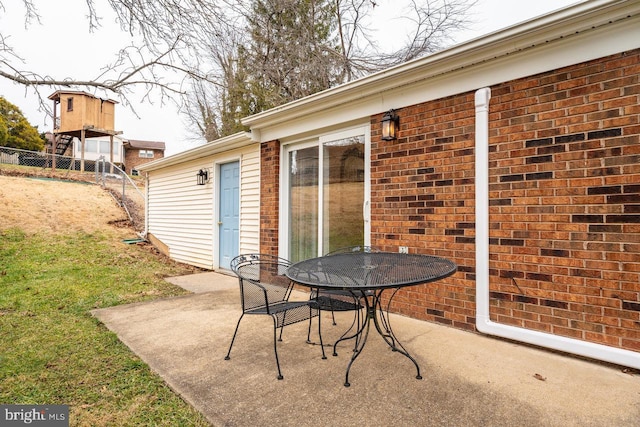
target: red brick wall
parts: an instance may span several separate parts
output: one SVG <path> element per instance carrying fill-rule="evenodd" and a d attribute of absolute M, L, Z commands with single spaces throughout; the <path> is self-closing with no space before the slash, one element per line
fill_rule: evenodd
<path fill-rule="evenodd" d="M 494 321 L 633 350 L 640 351 L 640 68 L 640 51 L 634 51 L 493 87 L 490 105 L 490 243 L 491 316 Z M 389 142 L 379 140 L 379 117 L 372 118 L 372 245 L 395 251 L 399 245 L 409 246 L 411 252 L 435 254 L 451 258 L 460 265 L 459 273 L 436 286 L 422 286 L 399 292 L 394 308 L 408 315 L 472 330 L 475 310 L 474 253 L 474 118 L 473 93 L 469 93 L 402 109 L 400 140 Z"/>
<path fill-rule="evenodd" d="M 608 345 L 640 351 L 640 51 L 636 50 L 495 87 L 490 109 L 491 170 L 490 174 L 492 318 L 501 322 Z"/>
<path fill-rule="evenodd" d="M 132 170 L 137 168 L 138 166 L 152 161 L 164 157 L 164 152 L 160 150 L 153 150 L 154 158 L 147 158 L 139 157 L 139 149 L 131 148 L 125 148 L 125 160 L 124 164 L 126 173 L 130 174 Z"/>
<path fill-rule="evenodd" d="M 491 317 L 494 321 L 633 350 L 640 350 L 640 50 L 493 86 L 490 107 L 490 247 Z M 400 118 L 400 135 L 397 141 L 380 140 L 380 115 L 371 118 L 372 245 L 396 252 L 399 246 L 409 246 L 409 252 L 440 255 L 456 261 L 460 272 L 436 284 L 401 289 L 394 299 L 394 309 L 409 316 L 471 330 L 475 328 L 475 167 L 474 163 L 475 123 L 474 92 L 396 110 Z M 262 145 L 261 250 L 277 254 L 279 145 L 274 142 Z"/>
<path fill-rule="evenodd" d="M 261 144 L 260 196 L 260 252 L 278 256 L 278 235 L 279 213 L 279 185 L 280 163 L 280 145 L 279 141 L 273 141 Z"/>
<path fill-rule="evenodd" d="M 474 185 L 474 143 L 475 118 L 474 93 L 458 96 L 396 110 L 400 118 L 400 133 L 397 141 L 381 141 L 380 136 L 380 116 L 372 118 L 371 125 L 372 150 L 371 169 L 371 213 L 372 245 L 396 253 L 399 246 L 408 246 L 409 252 L 442 256 L 456 261 L 461 268 L 458 274 L 439 283 L 437 287 L 426 285 L 403 289 L 394 297 L 394 308 L 401 313 L 420 319 L 430 320 L 467 329 L 474 328 L 475 284 L 473 280 L 475 212 Z"/>

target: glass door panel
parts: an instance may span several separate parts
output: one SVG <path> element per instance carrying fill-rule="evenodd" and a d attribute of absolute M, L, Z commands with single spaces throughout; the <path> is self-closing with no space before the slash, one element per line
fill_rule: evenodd
<path fill-rule="evenodd" d="M 289 261 L 296 262 L 317 256 L 318 250 L 318 203 L 319 163 L 318 146 L 289 151 L 288 161 L 289 205 Z"/>
<path fill-rule="evenodd" d="M 322 143 L 323 156 L 322 161 L 322 210 L 322 252 L 326 253 L 348 246 L 364 245 L 364 238 L 365 230 L 363 212 L 363 207 L 365 192 L 365 140 L 364 135 L 351 137 Z"/>

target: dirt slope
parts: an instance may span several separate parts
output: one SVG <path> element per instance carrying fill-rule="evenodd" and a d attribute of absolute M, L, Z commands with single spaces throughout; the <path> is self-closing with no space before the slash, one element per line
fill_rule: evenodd
<path fill-rule="evenodd" d="M 127 228 L 117 228 L 116 226 L 127 222 L 127 216 L 108 193 L 96 185 L 79 182 L 23 177 L 0 176 L 0 231 L 16 226 L 29 234 L 43 232 L 56 233 L 66 233 L 76 231 L 84 231 L 89 233 L 100 230 L 110 229 L 126 238 L 135 238 L 133 231 Z"/>

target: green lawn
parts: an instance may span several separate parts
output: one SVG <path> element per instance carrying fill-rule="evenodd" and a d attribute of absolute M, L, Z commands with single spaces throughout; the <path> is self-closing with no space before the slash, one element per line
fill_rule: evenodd
<path fill-rule="evenodd" d="M 176 395 L 154 372 L 89 313 L 93 309 L 183 294 L 183 290 L 163 281 L 164 277 L 188 273 L 187 268 L 170 261 L 144 246 L 125 245 L 107 230 L 102 234 L 42 235 L 27 235 L 18 228 L 0 231 L 0 404 L 66 404 L 70 406 L 70 424 L 91 426 L 136 425 L 198 426 L 208 425 L 205 419 Z"/>

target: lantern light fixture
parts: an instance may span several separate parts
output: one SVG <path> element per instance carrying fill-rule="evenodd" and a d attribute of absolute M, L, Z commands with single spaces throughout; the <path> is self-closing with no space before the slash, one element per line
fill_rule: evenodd
<path fill-rule="evenodd" d="M 207 169 L 200 169 L 197 174 L 197 185 L 204 185 L 208 182 L 209 178 L 209 173 Z"/>
<path fill-rule="evenodd" d="M 393 108 L 385 113 L 381 121 L 382 127 L 382 135 L 381 139 L 389 141 L 397 139 L 397 134 L 399 126 L 399 117 L 395 113 Z"/>

